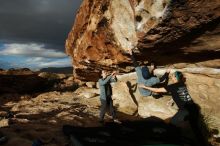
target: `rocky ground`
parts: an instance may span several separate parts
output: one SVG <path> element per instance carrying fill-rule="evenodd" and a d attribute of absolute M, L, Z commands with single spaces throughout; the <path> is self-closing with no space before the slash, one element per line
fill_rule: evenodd
<path fill-rule="evenodd" d="M 98 90 L 86 87 L 81 87 L 75 93 L 74 90 L 78 87 L 78 83 L 74 82 L 72 77 L 63 74 L 41 73 L 35 73 L 30 71 L 16 70 L 12 71 L 1 71 L 0 81 L 1 79 L 0 110 L 0 122 L 1 132 L 8 138 L 8 142 L 4 145 L 11 146 L 19 145 L 24 146 L 30 146 L 35 140 L 39 139 L 47 145 L 62 146 L 66 145 L 70 142 L 64 135 L 62 131 L 62 126 L 67 124 L 77 126 L 84 126 L 82 127 L 91 126 L 102 126 L 98 121 L 99 108 L 99 104 Z M 132 117 L 120 115 L 121 119 L 135 119 Z M 95 90 L 97 94 L 92 94 L 92 98 L 87 98 L 91 96 L 91 90 Z M 109 116 L 106 116 L 106 121 L 110 120 Z M 84 91 L 89 93 L 82 94 Z"/>
<path fill-rule="evenodd" d="M 38 95 L 33 95 L 37 97 L 31 97 L 30 95 L 18 97 L 23 100 L 17 101 L 13 101 L 14 97 L 20 95 L 2 95 L 1 98 L 7 99 L 3 105 L 1 110 L 2 116 L 8 114 L 4 111 L 10 111 L 13 113 L 14 117 L 9 120 L 7 125 L 5 123 L 5 128 L 1 128 L 1 130 L 9 139 L 7 145 L 13 146 L 15 145 L 30 146 L 34 140 L 39 139 L 43 141 L 48 142 L 48 145 L 55 145 L 59 146 L 66 145 L 68 142 L 64 136 L 62 132 L 62 126 L 65 124 L 71 124 L 81 126 L 91 125 L 98 126 L 97 119 L 98 107 L 94 103 L 97 103 L 97 101 L 87 100 L 87 101 L 79 97 L 71 92 L 59 93 L 61 92 L 49 92 Z M 93 103 L 92 105 L 86 104 L 89 102 Z"/>
<path fill-rule="evenodd" d="M 8 142 L 4 145 L 11 146 L 26 146 L 33 145 L 31 144 L 39 138 L 46 146 L 67 146 L 70 141 L 63 133 L 62 129 L 63 125 L 71 125 L 77 127 L 99 127 L 104 126 L 98 122 L 99 109 L 100 105 L 99 98 L 99 90 L 96 82 L 86 82 L 86 83 L 74 81 L 72 77 L 65 77 L 59 74 L 59 78 L 63 78 L 57 82 L 53 82 L 53 86 L 41 92 L 25 93 L 7 93 L 5 92 L 0 94 L 0 119 L 1 132 L 8 137 Z M 154 117 L 158 120 L 161 121 L 174 115 L 177 107 L 167 104 L 170 99 L 170 95 L 163 95 L 163 98 L 157 99 L 152 97 L 146 98 L 141 98 L 135 86 L 135 73 L 131 73 L 129 74 L 119 75 L 117 83 L 113 85 L 113 95 L 114 105 L 117 111 L 117 118 L 121 121 L 130 121 L 130 125 L 135 125 L 135 121 L 139 121 L 145 119 L 150 119 L 150 122 L 140 129 L 146 128 L 147 134 L 153 135 L 148 131 L 152 131 L 152 117 Z M 207 123 L 210 127 L 209 131 L 213 134 L 210 140 L 213 146 L 217 146 L 219 141 L 218 134 L 219 119 L 218 108 L 218 91 L 219 80 L 218 76 L 212 75 L 216 78 L 211 78 L 207 76 L 189 73 L 185 73 L 190 92 L 193 96 L 193 99 L 199 104 L 204 112 L 208 113 Z M 54 80 L 54 74 L 41 73 L 37 75 L 51 81 L 52 76 Z M 111 117 L 106 115 L 106 123 L 111 122 Z M 14 80 L 18 82 L 13 84 L 19 84 L 19 80 Z M 186 123 L 180 126 L 187 126 L 187 123 Z M 76 88 L 76 83 L 80 87 Z M 204 88 L 208 88 L 210 90 L 205 90 Z M 142 124 L 138 124 L 138 127 Z"/>
<path fill-rule="evenodd" d="M 48 143 L 44 145 L 57 146 L 64 146 L 68 144 L 68 139 L 64 135 L 62 131 L 62 126 L 67 124 L 76 126 L 91 127 L 96 127 L 102 125 L 98 122 L 99 106 L 99 97 L 89 98 L 91 99 L 80 97 L 76 93 L 70 92 L 58 92 L 54 91 L 40 94 L 32 95 L 5 94 L 0 96 L 0 98 L 6 100 L 1 100 L 1 111 L 0 109 L 1 117 L 1 130 L 9 139 L 6 145 L 9 146 L 21 145 L 22 146 L 30 146 L 34 140 L 39 139 L 46 143 Z M 120 120 L 133 120 L 136 118 L 122 114 L 119 114 Z M 3 117 L 7 117 L 8 113 L 7 111 L 11 111 L 11 118 L 7 118 L 3 119 Z M 106 115 L 106 121 L 111 121 L 110 117 Z"/>

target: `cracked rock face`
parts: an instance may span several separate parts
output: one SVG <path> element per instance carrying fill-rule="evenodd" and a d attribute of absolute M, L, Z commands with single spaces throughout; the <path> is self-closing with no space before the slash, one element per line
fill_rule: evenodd
<path fill-rule="evenodd" d="M 178 64 L 178 63 L 193 64 L 211 67 L 220 67 L 220 24 L 220 4 L 219 0 L 177 0 L 175 1 L 169 0 L 98 0 L 84 0 L 79 10 L 73 27 L 68 36 L 66 43 L 66 53 L 72 57 L 74 69 L 74 73 L 77 78 L 83 80 L 97 80 L 98 76 L 98 70 L 103 69 L 110 70 L 117 69 L 123 72 L 130 72 L 131 61 L 128 52 L 128 48 L 133 48 L 137 56 L 137 60 L 142 61 L 149 61 L 154 60 L 160 65 L 165 65 L 173 63 Z"/>

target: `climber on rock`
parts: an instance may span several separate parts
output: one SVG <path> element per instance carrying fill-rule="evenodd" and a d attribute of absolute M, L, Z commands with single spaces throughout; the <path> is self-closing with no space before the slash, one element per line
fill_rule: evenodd
<path fill-rule="evenodd" d="M 133 65 L 134 65 L 137 76 L 137 83 L 146 85 L 151 87 L 160 84 L 161 82 L 168 81 L 168 78 L 170 70 L 167 70 L 165 74 L 160 78 L 154 75 L 154 71 L 156 68 L 155 64 L 153 61 L 150 65 L 150 70 L 147 66 L 143 65 L 138 65 L 133 52 L 130 48 L 129 50 L 129 54 L 131 55 L 132 62 L 133 60 Z M 142 96 L 150 96 L 155 94 L 150 91 L 151 90 L 142 89 L 144 88 L 139 88 L 139 91 Z"/>
<path fill-rule="evenodd" d="M 155 88 L 147 86 L 143 84 L 139 84 L 138 86 L 143 89 L 146 90 L 158 93 L 163 93 L 170 92 L 173 100 L 176 104 L 178 108 L 178 112 L 169 120 L 167 122 L 173 124 L 171 125 L 176 125 L 176 126 L 180 124 L 184 121 L 188 120 L 194 132 L 197 137 L 199 142 L 200 142 L 205 146 L 204 144 L 206 143 L 204 137 L 201 135 L 202 133 L 198 125 L 199 121 L 201 122 L 200 119 L 200 109 L 198 105 L 194 103 L 192 99 L 184 82 L 185 82 L 185 79 L 182 73 L 178 71 L 176 71 L 171 75 L 171 79 L 173 83 L 164 87 L 159 88 Z"/>

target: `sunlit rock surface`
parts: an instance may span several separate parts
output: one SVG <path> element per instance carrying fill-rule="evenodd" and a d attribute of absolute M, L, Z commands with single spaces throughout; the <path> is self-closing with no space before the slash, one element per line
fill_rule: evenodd
<path fill-rule="evenodd" d="M 139 47 L 134 50 L 137 56 L 137 60 L 142 61 L 149 61 L 153 60 L 157 61 L 159 65 L 176 64 L 181 64 L 183 68 L 189 65 L 215 67 L 220 67 L 220 34 L 220 4 L 219 0 L 183 0 L 174 1 L 170 0 L 150 0 L 148 1 L 142 0 L 84 0 L 79 10 L 73 27 L 68 36 L 66 43 L 66 51 L 72 58 L 74 69 L 74 75 L 81 80 L 97 80 L 98 76 L 98 69 L 103 68 L 109 70 L 118 69 L 122 72 L 130 72 L 131 61 L 127 52 L 128 48 Z"/>

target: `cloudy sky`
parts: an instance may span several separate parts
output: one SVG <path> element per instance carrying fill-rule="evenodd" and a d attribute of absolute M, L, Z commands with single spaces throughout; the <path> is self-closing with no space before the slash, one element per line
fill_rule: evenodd
<path fill-rule="evenodd" d="M 8 69 L 9 68 L 16 68 L 27 67 L 33 69 L 37 69 L 47 67 L 60 67 L 71 66 L 71 61 L 69 57 L 64 53 L 65 51 L 64 45 L 69 31 L 70 31 L 74 21 L 76 13 L 82 1 L 83 0 L 0 0 L 0 68 Z"/>

